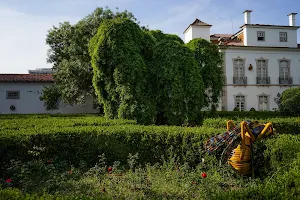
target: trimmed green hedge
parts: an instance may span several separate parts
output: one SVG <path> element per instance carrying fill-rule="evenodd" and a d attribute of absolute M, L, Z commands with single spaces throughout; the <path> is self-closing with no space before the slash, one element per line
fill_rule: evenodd
<path fill-rule="evenodd" d="M 262 119 L 279 117 L 281 118 L 283 117 L 280 112 L 270 111 L 217 111 L 214 113 L 206 112 L 202 113 L 204 114 L 204 118 L 213 118 L 217 117 L 226 118 L 236 118 L 234 119 L 241 118 L 247 118 Z"/>
<path fill-rule="evenodd" d="M 261 123 L 265 123 L 272 122 L 274 127 L 279 134 L 300 134 L 300 118 L 298 117 L 291 117 L 289 118 L 271 118 L 265 119 L 241 118 L 237 119 L 233 118 L 208 118 L 203 121 L 203 127 L 214 128 L 221 128 L 226 129 L 226 123 L 228 120 L 232 120 L 236 123 L 239 123 L 244 120 L 248 120 L 248 119 L 252 121 L 255 120 L 259 121 Z"/>
<path fill-rule="evenodd" d="M 151 126 L 144 126 L 136 125 L 134 121 L 120 120 L 107 120 L 101 117 L 77 117 L 75 118 L 38 118 L 10 119 L 1 120 L 0 125 L 0 170 L 2 171 L 8 166 L 11 159 L 26 161 L 33 159 L 33 155 L 27 152 L 34 151 L 35 147 L 45 148 L 40 154 L 41 159 L 67 160 L 77 166 L 82 160 L 90 166 L 98 160 L 98 156 L 104 153 L 107 158 L 109 163 L 116 161 L 125 162 L 128 155 L 138 153 L 141 164 L 161 162 L 162 156 L 166 157 L 170 155 L 172 148 L 172 154 L 179 156 L 181 162 L 187 162 L 192 166 L 197 165 L 205 153 L 203 150 L 203 143 L 212 136 L 225 132 L 227 118 L 205 119 L 202 127 Z M 296 134 L 300 133 L 300 118 L 270 118 L 260 122 L 273 122 L 276 129 L 280 134 Z"/>
<path fill-rule="evenodd" d="M 77 165 L 81 161 L 85 161 L 88 165 L 92 165 L 98 160 L 98 156 L 104 153 L 110 164 L 114 161 L 126 162 L 127 157 L 130 153 L 134 154 L 138 152 L 141 163 L 152 163 L 159 162 L 162 156 L 168 156 L 168 150 L 173 147 L 173 152 L 182 158 L 182 160 L 193 164 L 197 164 L 203 153 L 203 141 L 216 134 L 223 133 L 223 129 L 208 128 L 204 127 L 198 128 L 173 127 L 163 126 L 142 126 L 127 124 L 122 125 L 106 126 L 51 127 L 49 125 L 46 129 L 41 127 L 37 128 L 17 130 L 4 130 L 0 131 L 0 163 L 7 163 L 12 159 L 16 159 L 25 161 L 32 159 L 32 155 L 28 154 L 28 151 L 33 151 L 35 146 L 40 147 L 45 147 L 45 150 L 41 153 L 40 157 L 46 160 L 52 158 L 60 160 L 67 160 Z"/>

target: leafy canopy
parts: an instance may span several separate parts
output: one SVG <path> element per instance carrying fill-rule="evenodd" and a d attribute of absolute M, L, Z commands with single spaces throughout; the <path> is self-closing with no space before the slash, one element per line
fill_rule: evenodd
<path fill-rule="evenodd" d="M 102 23 L 96 35 L 90 40 L 89 51 L 91 57 L 91 61 L 94 73 L 93 80 L 93 84 L 100 104 L 103 104 L 105 116 L 111 118 L 117 117 L 120 118 L 135 119 L 139 121 L 150 120 L 149 116 L 151 113 L 151 102 L 147 97 L 147 80 L 145 74 L 147 74 L 147 68 L 146 61 L 149 56 L 147 53 L 152 52 L 147 50 L 147 44 L 151 43 L 142 30 L 136 23 L 129 19 L 123 19 L 120 18 L 112 20 L 107 20 Z"/>
<path fill-rule="evenodd" d="M 96 8 L 92 13 L 85 17 L 76 24 L 72 25 L 68 22 L 60 23 L 58 27 L 53 26 L 53 28 L 48 31 L 46 42 L 49 46 L 47 62 L 52 64 L 55 71 L 54 75 L 55 83 L 60 91 L 61 97 L 60 97 L 65 103 L 74 104 L 76 103 L 83 104 L 86 97 L 96 98 L 92 82 L 93 73 L 90 61 L 91 59 L 88 50 L 88 45 L 90 40 L 96 33 L 103 20 L 117 18 L 126 18 L 136 20 L 132 14 L 132 13 L 126 11 L 122 12 L 117 11 L 115 13 L 111 10 L 107 8 Z M 45 98 L 45 104 L 50 104 L 47 107 L 51 108 L 50 103 Z"/>
<path fill-rule="evenodd" d="M 194 59 L 192 51 L 187 47 L 179 37 L 175 35 L 165 34 L 160 31 L 150 31 L 149 34 L 154 38 L 155 43 L 153 59 L 149 66 L 151 77 L 149 81 L 151 88 L 150 90 L 153 94 L 157 115 L 157 119 L 156 123 L 159 124 L 166 122 L 170 124 L 178 125 L 187 122 L 195 121 L 203 106 L 203 93 L 204 91 L 203 82 L 200 69 L 196 60 Z"/>
<path fill-rule="evenodd" d="M 300 87 L 296 87 L 298 88 L 292 88 L 285 90 L 280 98 L 279 105 L 280 112 L 281 112 L 286 115 L 296 116 L 300 116 Z"/>
<path fill-rule="evenodd" d="M 224 75 L 222 66 L 223 60 L 222 55 L 219 51 L 217 45 L 211 43 L 204 39 L 198 38 L 190 41 L 187 45 L 193 52 L 194 56 L 198 63 L 200 68 L 204 84 L 204 86 L 206 89 L 205 93 L 204 106 L 213 110 L 215 110 L 219 101 L 224 84 Z"/>

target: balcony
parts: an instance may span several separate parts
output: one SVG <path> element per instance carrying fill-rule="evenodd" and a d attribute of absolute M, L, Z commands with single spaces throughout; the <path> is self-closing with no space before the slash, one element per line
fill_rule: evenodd
<path fill-rule="evenodd" d="M 256 77 L 256 84 L 261 84 L 265 85 L 270 84 L 270 77 Z"/>
<path fill-rule="evenodd" d="M 279 77 L 279 84 L 286 85 L 293 84 L 293 78 L 291 77 L 283 78 Z"/>
<path fill-rule="evenodd" d="M 233 84 L 240 85 L 246 85 L 247 83 L 247 77 L 233 77 Z"/>

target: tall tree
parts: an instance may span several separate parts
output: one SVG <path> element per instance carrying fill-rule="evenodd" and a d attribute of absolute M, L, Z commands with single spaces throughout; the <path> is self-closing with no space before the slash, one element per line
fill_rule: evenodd
<path fill-rule="evenodd" d="M 190 50 L 178 36 L 164 33 L 160 31 L 150 31 L 149 34 L 153 37 L 155 44 L 153 59 L 149 66 L 151 74 L 151 78 L 148 85 L 152 85 L 151 90 L 156 102 L 156 109 L 157 117 L 156 124 L 162 124 L 166 123 L 175 125 L 179 125 L 185 123 L 195 122 L 200 113 L 203 106 L 204 90 L 203 82 L 200 69 L 192 51 Z"/>
<path fill-rule="evenodd" d="M 219 51 L 217 46 L 204 39 L 198 38 L 190 41 L 187 45 L 193 52 L 196 60 L 198 61 L 202 76 L 204 84 L 205 90 L 205 95 L 204 106 L 214 111 L 216 108 L 220 99 L 223 87 L 225 83 L 223 70 L 222 66 L 223 60 L 222 55 Z"/>
<path fill-rule="evenodd" d="M 96 33 L 103 20 L 117 18 L 127 18 L 135 21 L 136 19 L 133 14 L 127 11 L 121 12 L 114 12 L 107 8 L 96 8 L 94 12 L 85 17 L 76 24 L 72 25 L 68 22 L 60 23 L 58 27 L 53 26 L 53 28 L 48 31 L 46 42 L 50 47 L 48 51 L 48 56 L 47 61 L 53 64 L 54 72 L 54 79 L 60 94 L 59 98 L 60 98 L 66 103 L 72 104 L 76 103 L 83 104 L 86 96 L 94 98 L 95 94 L 92 82 L 93 73 L 90 61 L 91 59 L 88 50 L 88 45 L 90 40 Z M 47 105 L 48 102 L 46 97 L 42 97 Z"/>
<path fill-rule="evenodd" d="M 151 116 L 154 111 L 152 102 L 147 96 L 147 59 L 151 58 L 151 38 L 146 36 L 140 27 L 136 23 L 129 19 L 119 19 L 107 20 L 102 23 L 96 35 L 90 40 L 89 52 L 92 59 L 92 63 L 94 74 L 93 83 L 99 102 L 104 105 L 105 116 L 109 118 L 117 117 L 120 118 L 135 119 L 139 122 L 146 123 L 151 121 Z"/>

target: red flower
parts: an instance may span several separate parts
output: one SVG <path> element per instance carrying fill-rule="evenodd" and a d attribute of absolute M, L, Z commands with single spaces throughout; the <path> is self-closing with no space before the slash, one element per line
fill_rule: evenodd
<path fill-rule="evenodd" d="M 207 176 L 207 175 L 204 171 L 202 174 L 203 179 L 204 178 L 208 177 Z"/>
<path fill-rule="evenodd" d="M 8 179 L 7 178 L 5 182 L 10 183 L 13 181 L 11 180 L 13 179 L 9 178 Z"/>
<path fill-rule="evenodd" d="M 48 164 L 52 164 L 53 163 L 53 159 L 49 159 L 47 162 Z"/>
<path fill-rule="evenodd" d="M 112 167 L 108 167 L 108 171 L 111 172 L 112 171 Z"/>

